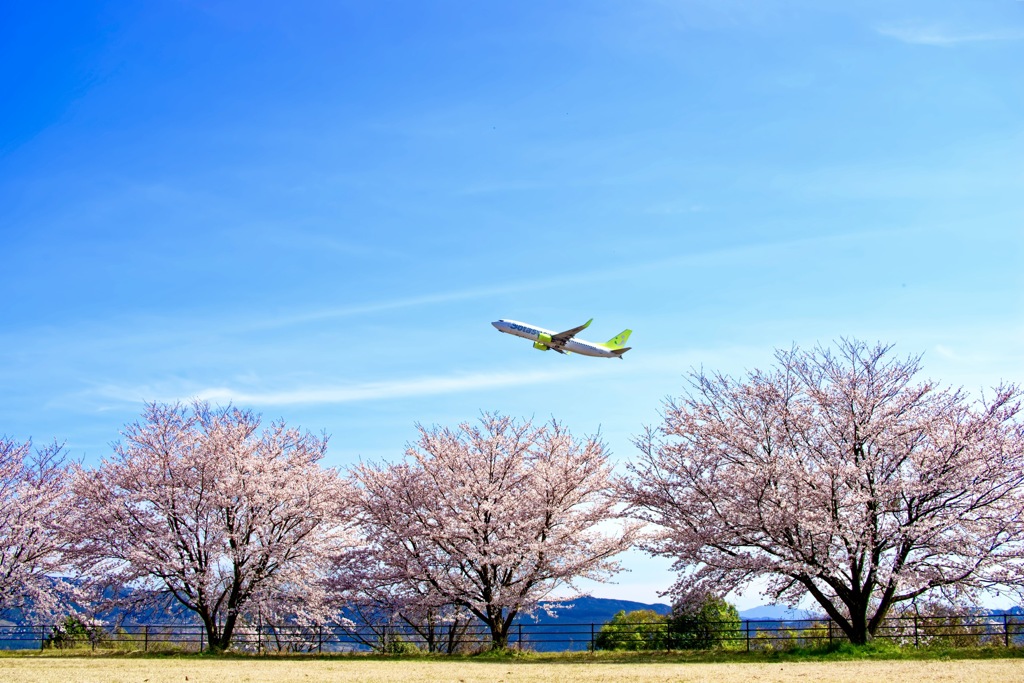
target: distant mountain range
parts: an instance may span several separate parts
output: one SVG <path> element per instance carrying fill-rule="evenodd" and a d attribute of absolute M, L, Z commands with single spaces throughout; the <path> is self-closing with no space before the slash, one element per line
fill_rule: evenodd
<path fill-rule="evenodd" d="M 781 605 L 763 605 L 738 612 L 742 621 L 743 620 L 797 621 L 809 619 L 822 618 L 821 614 L 806 610 L 795 609 Z"/>
<path fill-rule="evenodd" d="M 610 621 L 618 611 L 628 612 L 640 610 L 649 610 L 666 615 L 671 613 L 671 605 L 664 603 L 650 603 L 585 596 L 556 606 L 552 615 L 540 608 L 535 614 L 518 619 L 524 623 L 551 624 L 603 624 Z M 738 612 L 741 620 L 782 621 L 797 621 L 825 617 L 820 612 L 796 609 L 781 605 L 763 605 Z M 141 624 L 170 623 L 187 623 L 195 621 L 195 616 L 175 602 L 162 609 L 150 607 L 134 611 L 129 622 Z M 1024 608 L 1015 606 L 1008 609 L 994 609 L 986 611 L 993 616 L 1012 615 L 1024 615 Z M 23 622 L 20 612 L 13 610 L 0 616 L 7 626 Z M 107 618 L 116 621 L 116 616 Z"/>
<path fill-rule="evenodd" d="M 660 614 L 669 614 L 672 606 L 662 603 L 650 604 L 632 601 L 590 597 L 584 596 L 569 602 L 563 603 L 556 608 L 554 615 L 549 615 L 542 609 L 538 609 L 534 615 L 522 618 L 523 623 L 556 624 L 602 624 L 612 619 L 617 612 L 622 611 L 629 612 L 639 610 L 652 610 Z"/>

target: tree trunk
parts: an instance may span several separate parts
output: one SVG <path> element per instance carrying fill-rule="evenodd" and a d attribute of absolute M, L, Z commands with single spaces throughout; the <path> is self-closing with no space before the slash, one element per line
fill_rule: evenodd
<path fill-rule="evenodd" d="M 199 612 L 201 618 L 206 632 L 207 651 L 214 652 L 221 650 L 220 644 L 220 635 L 217 630 L 216 620 L 204 610 Z"/>
<path fill-rule="evenodd" d="M 507 648 L 508 642 L 508 628 L 500 617 L 486 623 L 490 631 L 491 641 L 491 650 L 498 650 Z"/>
<path fill-rule="evenodd" d="M 854 623 L 851 632 L 847 634 L 851 643 L 855 645 L 865 645 L 871 640 L 871 636 L 867 630 L 866 625 L 862 624 L 858 625 Z"/>
<path fill-rule="evenodd" d="M 872 635 L 869 631 L 867 613 L 868 606 L 866 605 L 848 605 L 850 612 L 850 619 L 848 623 L 849 627 L 844 629 L 848 638 L 853 645 L 867 645 L 872 639 Z"/>
<path fill-rule="evenodd" d="M 490 630 L 491 640 L 491 650 L 498 650 L 508 648 L 508 638 L 511 625 L 518 611 L 516 610 L 510 610 L 506 615 L 504 609 L 500 607 L 496 608 L 489 606 L 486 613 L 484 622 Z"/>
<path fill-rule="evenodd" d="M 455 617 L 449 627 L 447 635 L 446 652 L 448 655 L 454 654 L 460 643 L 461 638 L 459 632 L 460 626 L 458 618 Z"/>
<path fill-rule="evenodd" d="M 809 576 L 798 576 L 793 577 L 799 581 L 807 588 L 809 592 L 825 610 L 827 615 L 840 627 L 850 642 L 856 645 L 866 645 L 872 638 L 874 629 L 869 629 L 869 622 L 867 616 L 869 600 L 865 599 L 859 604 L 850 604 L 854 599 L 842 600 L 849 614 L 849 619 L 843 613 L 818 587 Z"/>
<path fill-rule="evenodd" d="M 205 609 L 198 612 L 206 631 L 208 647 L 208 651 L 213 652 L 221 652 L 229 649 L 233 635 L 233 631 L 236 625 L 237 619 L 237 613 L 233 612 L 229 612 L 222 629 L 218 629 L 217 619 L 215 615 L 209 614 Z"/>
<path fill-rule="evenodd" d="M 237 619 L 237 613 L 232 610 L 230 610 L 224 624 L 218 644 L 218 648 L 222 651 L 229 649 Z"/>

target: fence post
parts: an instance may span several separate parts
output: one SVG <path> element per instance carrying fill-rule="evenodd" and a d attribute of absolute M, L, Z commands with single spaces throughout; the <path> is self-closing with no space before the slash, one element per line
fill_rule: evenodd
<path fill-rule="evenodd" d="M 205 649 L 204 640 L 204 627 L 200 625 L 200 638 L 199 649 L 200 653 Z"/>
<path fill-rule="evenodd" d="M 519 651 L 522 651 L 523 647 L 522 646 L 522 623 L 517 624 L 517 643 Z"/>
<path fill-rule="evenodd" d="M 322 624 L 318 624 L 317 647 L 318 654 L 322 653 L 323 635 Z"/>
<path fill-rule="evenodd" d="M 45 647 L 45 642 L 46 626 L 39 626 L 40 634 L 40 651 L 43 651 Z"/>
<path fill-rule="evenodd" d="M 148 652 L 148 634 L 149 628 L 148 624 L 144 626 L 144 651 Z"/>
<path fill-rule="evenodd" d="M 262 612 L 258 613 L 257 634 L 257 653 L 260 654 L 262 653 Z"/>
<path fill-rule="evenodd" d="M 919 647 L 919 639 L 918 620 L 918 616 L 916 613 L 913 618 L 914 630 L 914 634 L 915 648 Z"/>
<path fill-rule="evenodd" d="M 830 647 L 833 645 L 833 631 L 832 627 L 833 623 L 830 617 L 827 622 L 828 634 L 828 639 Z"/>
<path fill-rule="evenodd" d="M 745 633 L 746 651 L 750 652 L 750 621 L 749 619 L 743 623 L 745 623 Z"/>
<path fill-rule="evenodd" d="M 1004 613 L 1002 616 L 1003 617 L 1004 635 L 1004 645 L 1008 648 L 1010 644 L 1009 631 L 1009 626 L 1008 615 Z"/>
<path fill-rule="evenodd" d="M 591 622 L 590 627 L 590 649 L 593 653 L 596 649 L 595 628 L 595 624 Z"/>

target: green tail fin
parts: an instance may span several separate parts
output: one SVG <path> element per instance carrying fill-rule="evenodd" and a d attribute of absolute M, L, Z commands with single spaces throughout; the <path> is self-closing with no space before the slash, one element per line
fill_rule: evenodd
<path fill-rule="evenodd" d="M 627 329 L 622 332 L 601 346 L 611 349 L 618 349 L 624 347 L 632 331 L 633 330 Z"/>

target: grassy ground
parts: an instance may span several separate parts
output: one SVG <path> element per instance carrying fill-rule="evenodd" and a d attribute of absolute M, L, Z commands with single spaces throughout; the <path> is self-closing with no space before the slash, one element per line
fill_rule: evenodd
<path fill-rule="evenodd" d="M 12 683 L 205 683 L 254 682 L 295 683 L 379 683 L 390 682 L 413 683 L 457 682 L 462 683 L 655 683 L 755 681 L 769 683 L 788 681 L 813 682 L 914 681 L 919 683 L 964 681 L 1002 683 L 1024 682 L 1024 663 L 1020 660 L 943 661 L 878 661 L 685 664 L 681 663 L 535 662 L 527 660 L 492 661 L 442 660 L 389 661 L 346 659 L 316 660 L 259 660 L 176 658 L 157 659 L 115 658 L 0 658 L 0 679 Z"/>
<path fill-rule="evenodd" d="M 871 654 L 866 659 L 854 653 L 834 653 L 829 660 L 792 659 L 788 660 L 732 662 L 687 661 L 683 655 L 532 655 L 517 657 L 431 658 L 329 657 L 322 658 L 215 656 L 59 655 L 0 656 L 0 681 L 15 683 L 213 683 L 253 682 L 296 683 L 429 683 L 449 681 L 453 683 L 572 683 L 708 682 L 755 681 L 762 683 L 797 681 L 802 683 L 884 681 L 1009 683 L 1024 682 L 1024 658 L 995 658 L 953 659 L 934 652 L 932 659 L 887 659 Z"/>

